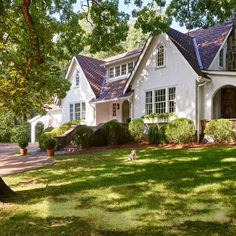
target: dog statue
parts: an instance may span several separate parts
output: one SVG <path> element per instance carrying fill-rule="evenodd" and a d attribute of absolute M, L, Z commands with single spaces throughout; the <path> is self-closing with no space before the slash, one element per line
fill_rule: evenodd
<path fill-rule="evenodd" d="M 136 150 L 132 150 L 128 157 L 128 161 L 132 161 L 136 159 Z"/>

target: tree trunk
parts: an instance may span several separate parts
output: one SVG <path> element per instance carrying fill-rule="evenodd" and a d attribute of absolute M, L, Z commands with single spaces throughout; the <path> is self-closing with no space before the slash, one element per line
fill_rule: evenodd
<path fill-rule="evenodd" d="M 10 200 L 15 194 L 15 192 L 8 187 L 1 177 L 0 178 L 0 200 L 1 202 L 5 202 L 10 201 Z"/>

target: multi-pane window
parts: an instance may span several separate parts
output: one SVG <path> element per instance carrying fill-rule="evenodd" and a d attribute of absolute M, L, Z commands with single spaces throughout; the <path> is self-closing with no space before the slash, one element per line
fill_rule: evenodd
<path fill-rule="evenodd" d="M 109 78 L 113 78 L 115 76 L 114 73 L 114 67 L 113 67 L 109 69 Z"/>
<path fill-rule="evenodd" d="M 157 48 L 156 63 L 157 68 L 159 67 L 163 67 L 165 64 L 165 49 L 163 45 L 161 45 Z"/>
<path fill-rule="evenodd" d="M 128 62 L 128 73 L 131 73 L 133 69 L 134 65 L 134 62 L 130 62 L 129 64 Z"/>
<path fill-rule="evenodd" d="M 154 105 L 155 113 L 161 114 L 159 113 L 165 113 L 166 111 L 166 90 L 164 89 L 160 89 L 155 91 L 155 101 Z"/>
<path fill-rule="evenodd" d="M 78 103 L 70 104 L 70 120 L 78 120 L 85 119 L 86 115 L 86 107 L 85 102 L 82 102 Z"/>
<path fill-rule="evenodd" d="M 158 113 L 158 114 L 170 112 L 168 113 L 175 113 L 176 111 L 176 88 L 174 87 L 169 87 L 171 88 L 156 89 L 158 90 L 150 91 L 146 92 L 145 97 L 145 114 L 147 114 Z"/>
<path fill-rule="evenodd" d="M 80 74 L 79 69 L 76 73 L 75 80 L 75 85 L 78 86 L 79 86 L 80 82 Z"/>
<path fill-rule="evenodd" d="M 219 58 L 219 65 L 220 67 L 224 67 L 224 49 L 223 47 L 220 51 Z"/>
<path fill-rule="evenodd" d="M 175 113 L 176 109 L 176 88 L 174 87 L 170 88 L 168 90 L 168 94 L 169 100 L 168 98 L 169 102 L 169 112 L 171 113 Z"/>
<path fill-rule="evenodd" d="M 121 76 L 126 75 L 132 72 L 133 68 L 135 64 L 133 61 L 132 62 L 126 63 L 115 67 L 111 67 L 109 70 L 109 78 L 112 78 Z"/>
<path fill-rule="evenodd" d="M 146 96 L 145 100 L 146 99 L 145 103 L 146 103 L 145 108 L 145 112 L 148 116 L 148 114 L 152 114 L 153 113 L 152 106 L 153 106 L 152 101 L 152 91 L 148 91 L 147 93 L 146 91 Z"/>
<path fill-rule="evenodd" d="M 123 64 L 121 67 L 121 75 L 123 75 L 127 74 L 127 64 Z"/>
<path fill-rule="evenodd" d="M 113 105 L 112 108 L 112 112 L 114 118 L 116 115 L 117 107 L 116 103 L 111 104 Z"/>
<path fill-rule="evenodd" d="M 120 71 L 120 66 L 116 66 L 115 69 L 115 75 L 116 77 L 120 76 L 121 70 Z"/>

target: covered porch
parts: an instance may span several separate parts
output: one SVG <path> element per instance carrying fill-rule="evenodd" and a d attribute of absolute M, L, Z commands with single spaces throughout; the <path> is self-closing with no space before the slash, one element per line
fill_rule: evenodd
<path fill-rule="evenodd" d="M 122 98 L 124 99 L 120 99 L 104 101 L 97 102 L 95 103 L 96 107 L 96 125 L 101 124 L 99 123 L 104 123 L 113 119 L 115 119 L 122 123 L 127 123 L 129 119 L 131 116 L 132 104 L 130 99 L 128 98 Z"/>

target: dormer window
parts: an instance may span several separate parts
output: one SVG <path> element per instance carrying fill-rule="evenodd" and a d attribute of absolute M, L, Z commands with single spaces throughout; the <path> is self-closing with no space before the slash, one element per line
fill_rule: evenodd
<path fill-rule="evenodd" d="M 220 51 L 219 56 L 219 67 L 223 68 L 224 66 L 224 49 L 223 47 Z"/>
<path fill-rule="evenodd" d="M 80 82 L 80 74 L 79 69 L 76 73 L 75 80 L 75 86 L 79 86 Z"/>
<path fill-rule="evenodd" d="M 109 78 L 113 78 L 114 76 L 114 67 L 113 67 L 109 69 Z"/>
<path fill-rule="evenodd" d="M 156 66 L 157 68 L 164 67 L 165 65 L 165 49 L 163 45 L 159 45 L 161 46 L 158 46 L 157 50 L 156 61 Z"/>
<path fill-rule="evenodd" d="M 123 64 L 121 67 L 121 75 L 126 75 L 127 73 L 127 64 Z"/>
<path fill-rule="evenodd" d="M 131 73 L 133 69 L 134 65 L 134 62 L 130 62 L 129 64 L 128 62 L 128 73 Z"/>
<path fill-rule="evenodd" d="M 116 66 L 118 67 L 115 67 L 115 75 L 116 77 L 120 76 L 121 73 L 120 66 Z"/>

